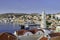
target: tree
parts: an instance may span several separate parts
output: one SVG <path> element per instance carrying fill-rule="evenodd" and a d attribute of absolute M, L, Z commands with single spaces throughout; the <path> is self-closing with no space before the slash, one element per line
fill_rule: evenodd
<path fill-rule="evenodd" d="M 46 21 L 47 27 L 48 28 L 51 24 L 51 22 Z"/>

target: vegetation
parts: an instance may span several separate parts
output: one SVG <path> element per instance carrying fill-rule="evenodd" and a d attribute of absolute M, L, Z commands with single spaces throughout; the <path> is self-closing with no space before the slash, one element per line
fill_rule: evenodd
<path fill-rule="evenodd" d="M 51 22 L 46 21 L 47 26 L 48 28 L 51 24 Z"/>

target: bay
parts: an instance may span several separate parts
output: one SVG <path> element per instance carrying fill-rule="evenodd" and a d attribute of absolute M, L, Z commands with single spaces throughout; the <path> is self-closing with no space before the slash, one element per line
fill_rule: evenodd
<path fill-rule="evenodd" d="M 0 23 L 0 34 L 2 32 L 6 32 L 13 33 L 15 31 L 20 30 L 20 28 L 19 24 L 13 23 Z"/>

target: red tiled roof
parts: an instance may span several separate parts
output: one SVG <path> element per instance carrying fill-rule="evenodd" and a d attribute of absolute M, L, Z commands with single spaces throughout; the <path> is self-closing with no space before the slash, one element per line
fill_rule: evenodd
<path fill-rule="evenodd" d="M 16 36 L 13 35 L 13 34 L 6 32 L 2 33 L 0 35 L 0 40 L 16 40 L 17 39 Z"/>
<path fill-rule="evenodd" d="M 42 31 L 43 33 L 45 32 L 41 29 L 37 30 L 40 31 Z"/>
<path fill-rule="evenodd" d="M 32 32 L 34 35 L 38 30 L 37 29 L 33 29 L 29 31 Z"/>
<path fill-rule="evenodd" d="M 48 35 L 50 35 L 50 37 L 53 37 L 60 36 L 60 33 L 52 33 Z"/>
<path fill-rule="evenodd" d="M 25 35 L 23 34 L 29 31 L 27 30 L 25 30 L 24 29 L 16 31 L 17 35 Z"/>
<path fill-rule="evenodd" d="M 43 37 L 39 40 L 48 40 L 48 38 L 47 37 Z"/>
<path fill-rule="evenodd" d="M 39 29 L 33 29 L 29 31 L 32 32 L 34 34 L 38 31 L 42 31 L 43 33 L 45 32 L 41 29 L 37 30 Z"/>
<path fill-rule="evenodd" d="M 38 30 L 38 29 L 26 30 L 23 29 L 21 30 L 16 31 L 16 34 L 19 35 L 23 35 L 27 32 L 30 32 L 34 34 L 38 31 L 42 31 L 43 33 L 45 32 L 41 29 Z"/>

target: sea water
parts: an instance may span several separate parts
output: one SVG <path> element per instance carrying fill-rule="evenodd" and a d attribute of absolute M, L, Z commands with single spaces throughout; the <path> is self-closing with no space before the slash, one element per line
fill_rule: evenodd
<path fill-rule="evenodd" d="M 7 32 L 12 33 L 17 30 L 20 30 L 20 25 L 15 23 L 0 23 L 0 33 L 3 32 Z"/>

